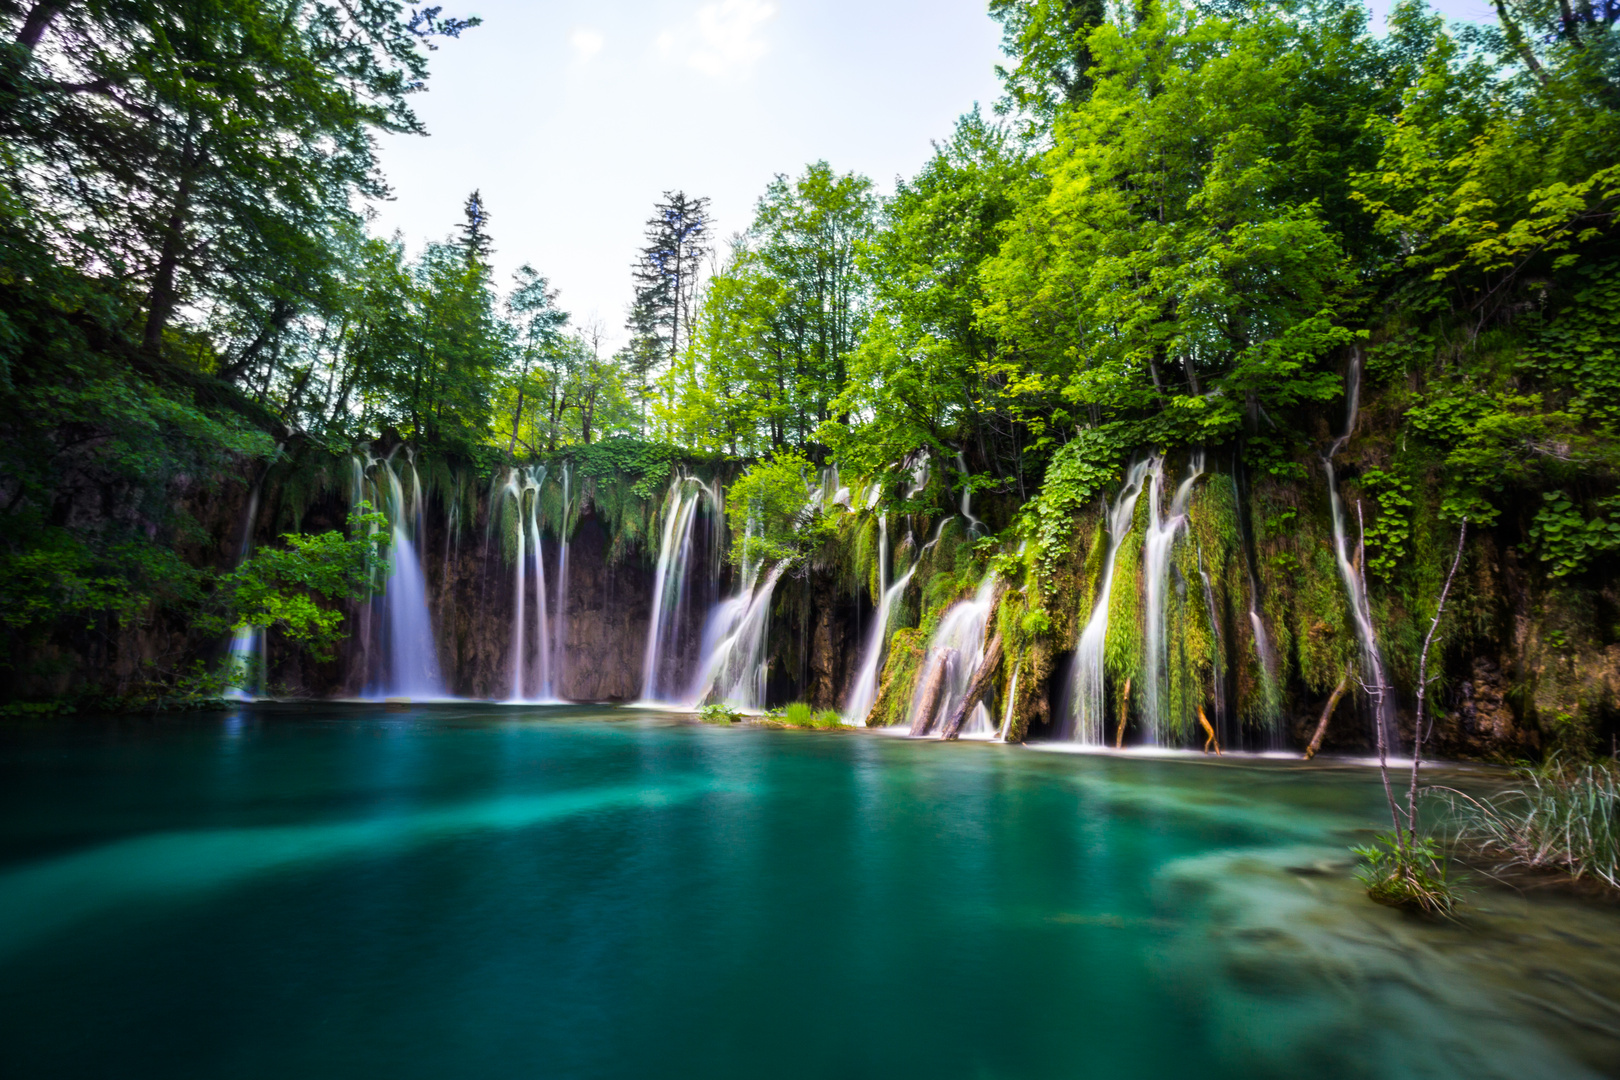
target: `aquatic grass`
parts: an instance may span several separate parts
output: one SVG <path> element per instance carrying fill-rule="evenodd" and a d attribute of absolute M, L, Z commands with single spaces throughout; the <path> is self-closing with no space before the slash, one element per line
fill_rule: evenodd
<path fill-rule="evenodd" d="M 1595 878 L 1615 889 L 1620 889 L 1620 762 L 1613 760 L 1574 766 L 1555 756 L 1539 767 L 1519 770 L 1520 786 L 1480 800 L 1450 788 L 1433 788 L 1452 808 L 1459 845 L 1495 861 L 1501 869 L 1521 868 L 1559 872 L 1576 879 Z"/>
<path fill-rule="evenodd" d="M 769 710 L 765 715 L 766 721 L 793 727 L 825 729 L 838 728 L 842 726 L 840 714 L 835 710 L 829 709 L 817 710 L 807 702 L 795 702 L 778 709 Z"/>

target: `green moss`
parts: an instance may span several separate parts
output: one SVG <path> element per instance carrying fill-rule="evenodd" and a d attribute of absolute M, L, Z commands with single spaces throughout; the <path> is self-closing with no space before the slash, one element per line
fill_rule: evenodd
<path fill-rule="evenodd" d="M 889 726 L 906 723 L 909 715 L 910 704 L 927 650 L 928 635 L 918 628 L 905 628 L 894 631 L 891 637 L 878 694 L 868 721 L 869 726 Z"/>

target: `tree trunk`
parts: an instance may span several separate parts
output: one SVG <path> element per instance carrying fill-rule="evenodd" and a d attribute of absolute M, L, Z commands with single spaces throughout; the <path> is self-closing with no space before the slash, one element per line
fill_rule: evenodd
<path fill-rule="evenodd" d="M 31 53 L 35 50 L 56 16 L 68 6 L 65 0 L 42 0 L 30 9 L 16 38 L 16 44 Z"/>
<path fill-rule="evenodd" d="M 190 210 L 191 191 L 195 172 L 203 157 L 199 154 L 196 162 L 192 161 L 191 134 L 188 130 L 182 156 L 182 170 L 171 214 L 166 223 L 159 259 L 148 296 L 148 315 L 143 336 L 143 345 L 147 351 L 155 353 L 161 344 L 162 335 L 178 301 L 177 281 L 180 257 L 184 244 L 184 232 Z"/>
<path fill-rule="evenodd" d="M 1221 756 L 1222 752 L 1218 742 L 1217 733 L 1209 721 L 1201 705 L 1197 709 L 1197 715 L 1200 723 L 1207 735 L 1204 751 L 1208 755 L 1212 746 L 1217 756 Z"/>
<path fill-rule="evenodd" d="M 1124 685 L 1119 720 L 1117 727 L 1115 749 L 1122 749 L 1128 718 L 1128 710 L 1131 686 L 1131 679 L 1128 677 Z"/>
<path fill-rule="evenodd" d="M 945 740 L 955 740 L 967 716 L 978 704 L 988 689 L 1001 664 L 1003 651 L 1002 636 L 998 628 L 986 652 L 985 658 L 970 682 L 963 698 L 947 719 L 941 733 Z"/>
<path fill-rule="evenodd" d="M 944 688 L 945 676 L 947 668 L 947 657 L 944 650 L 939 650 L 930 660 L 923 679 L 918 711 L 910 730 L 910 735 L 916 737 L 926 735 Z"/>
<path fill-rule="evenodd" d="M 1312 759 L 1318 752 L 1332 715 L 1339 702 L 1348 689 L 1350 681 L 1350 672 L 1348 668 L 1345 674 L 1331 695 L 1322 713 L 1314 734 L 1304 754 L 1306 760 Z"/>

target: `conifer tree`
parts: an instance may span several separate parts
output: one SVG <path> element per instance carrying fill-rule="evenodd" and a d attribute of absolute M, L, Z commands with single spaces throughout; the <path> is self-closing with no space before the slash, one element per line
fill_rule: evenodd
<path fill-rule="evenodd" d="M 656 366 L 673 363 L 692 322 L 698 278 L 703 260 L 710 254 L 712 233 L 708 197 L 691 197 L 680 191 L 666 192 L 646 225 L 646 244 L 632 270 L 636 290 L 626 325 L 632 336 L 629 359 L 643 397 Z"/>

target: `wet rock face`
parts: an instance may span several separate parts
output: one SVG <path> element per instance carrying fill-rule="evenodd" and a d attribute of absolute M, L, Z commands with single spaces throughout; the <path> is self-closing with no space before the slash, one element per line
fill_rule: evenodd
<path fill-rule="evenodd" d="M 1502 746 L 1511 746 L 1521 741 L 1521 735 L 1512 710 L 1507 701 L 1508 685 L 1496 663 L 1489 658 L 1479 657 L 1474 660 L 1471 678 L 1459 686 L 1460 701 L 1456 715 L 1458 736 L 1466 742 L 1482 746 L 1493 743 Z"/>
<path fill-rule="evenodd" d="M 570 545 L 570 566 L 561 621 L 560 669 L 555 675 L 559 695 L 567 699 L 600 701 L 633 700 L 640 695 L 655 571 L 641 559 L 615 565 L 607 560 L 611 540 L 593 515 L 582 518 Z M 555 591 L 561 583 L 551 583 Z"/>
<path fill-rule="evenodd" d="M 637 558 L 616 565 L 607 560 L 612 541 L 594 514 L 583 513 L 570 544 L 567 588 L 558 580 L 560 544 L 548 534 L 542 542 L 546 573 L 546 602 L 552 641 L 552 684 L 555 695 L 572 700 L 596 701 L 631 700 L 639 696 L 652 591 L 653 569 Z M 498 538 L 489 538 L 483 520 L 450 544 L 430 520 L 423 552 L 446 687 L 455 696 L 501 699 L 511 695 L 515 567 L 507 563 Z M 349 682 L 365 684 L 363 672 L 373 666 L 357 654 L 367 652 L 362 632 Z"/>

